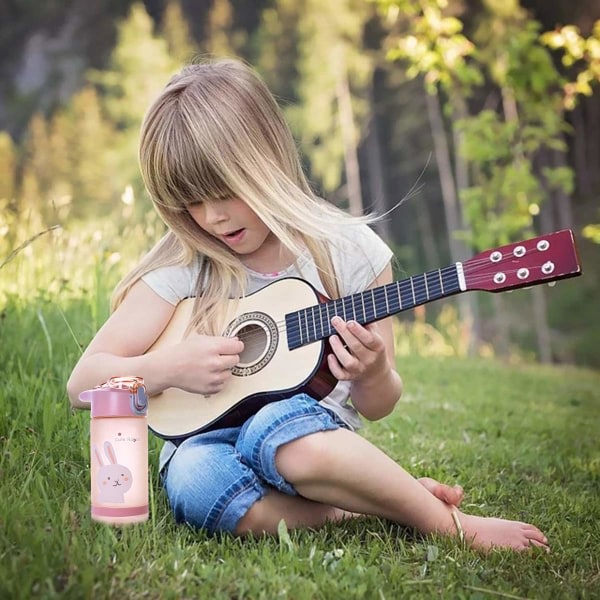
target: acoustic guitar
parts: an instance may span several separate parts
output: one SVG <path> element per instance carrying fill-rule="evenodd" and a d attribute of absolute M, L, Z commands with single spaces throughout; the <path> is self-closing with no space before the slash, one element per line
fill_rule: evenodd
<path fill-rule="evenodd" d="M 233 376 L 221 392 L 208 396 L 190 393 L 177 388 L 170 388 L 149 399 L 148 421 L 150 429 L 161 438 L 175 440 L 212 429 L 239 425 L 265 405 L 303 391 L 320 400 L 338 383 L 327 369 L 328 338 L 335 332 L 330 321 L 335 316 L 367 324 L 432 301 L 473 290 L 496 292 L 520 288 L 580 275 L 581 270 L 571 230 L 563 230 L 480 253 L 468 260 L 334 300 L 323 297 L 312 285 L 299 278 L 284 278 L 230 304 L 224 336 L 238 336 L 245 344 L 239 362 L 232 370 Z M 188 298 L 179 303 L 171 320 L 151 350 L 180 342 L 190 321 L 194 298 Z"/>

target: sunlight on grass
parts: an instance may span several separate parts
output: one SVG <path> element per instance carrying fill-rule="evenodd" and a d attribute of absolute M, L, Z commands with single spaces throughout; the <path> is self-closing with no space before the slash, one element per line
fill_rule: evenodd
<path fill-rule="evenodd" d="M 358 520 L 318 531 L 293 531 L 282 525 L 278 537 L 242 540 L 206 534 L 175 525 L 157 475 L 160 441 L 150 437 L 150 521 L 131 528 L 115 529 L 93 522 L 89 515 L 89 413 L 70 411 L 65 392 L 66 380 L 82 349 L 108 314 L 108 299 L 115 282 L 161 234 L 162 226 L 150 213 L 137 222 L 124 213 L 79 228 L 56 229 L 31 241 L 0 270 L 0 374 L 3 383 L 0 398 L 0 493 L 6 500 L 0 508 L 0 597 L 15 599 L 70 597 L 181 598 L 377 598 L 593 597 L 600 594 L 598 571 L 600 506 L 597 501 L 600 471 L 597 425 L 600 420 L 600 377 L 591 371 L 521 364 L 509 366 L 482 359 L 463 359 L 467 347 L 452 307 L 444 307 L 433 326 L 419 316 L 395 324 L 398 364 L 406 386 L 404 400 L 388 419 L 365 426 L 364 434 L 413 473 L 462 484 L 466 491 L 465 506 L 470 512 L 533 521 L 547 532 L 553 547 L 552 555 L 497 552 L 485 557 L 445 538 L 416 536 L 412 531 L 376 518 Z M 26 221 L 0 239 L 0 257 L 6 257 L 38 232 Z"/>

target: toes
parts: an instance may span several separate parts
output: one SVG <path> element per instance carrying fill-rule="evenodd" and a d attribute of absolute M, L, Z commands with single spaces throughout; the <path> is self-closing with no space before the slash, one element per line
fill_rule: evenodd
<path fill-rule="evenodd" d="M 438 486 L 435 495 L 447 503 L 459 507 L 463 499 L 464 493 L 462 487 L 458 486 L 451 487 L 443 484 L 438 484 Z"/>
<path fill-rule="evenodd" d="M 456 501 L 454 504 L 459 507 L 463 500 L 464 496 L 464 492 L 463 488 L 459 485 L 454 486 L 454 488 Z"/>
<path fill-rule="evenodd" d="M 541 530 L 534 526 L 529 524 L 524 524 L 523 529 L 524 533 L 529 539 L 539 541 L 547 545 L 548 540 Z"/>
<path fill-rule="evenodd" d="M 534 539 L 529 539 L 529 547 L 533 546 L 544 549 L 548 554 L 550 552 L 550 548 L 547 543 L 544 543 Z"/>
<path fill-rule="evenodd" d="M 433 478 L 427 477 L 422 477 L 417 480 L 433 495 L 444 502 L 451 505 L 459 506 L 463 500 L 464 492 L 461 486 L 457 485 L 453 487 L 439 482 Z"/>

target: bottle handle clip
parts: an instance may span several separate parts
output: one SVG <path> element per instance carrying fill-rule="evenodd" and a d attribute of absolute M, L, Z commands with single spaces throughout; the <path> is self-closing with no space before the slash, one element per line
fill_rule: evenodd
<path fill-rule="evenodd" d="M 148 401 L 143 378 L 138 376 L 123 376 L 119 377 L 111 377 L 99 387 L 107 387 L 122 390 L 126 390 L 129 392 L 132 412 L 138 415 L 142 415 L 146 412 Z"/>

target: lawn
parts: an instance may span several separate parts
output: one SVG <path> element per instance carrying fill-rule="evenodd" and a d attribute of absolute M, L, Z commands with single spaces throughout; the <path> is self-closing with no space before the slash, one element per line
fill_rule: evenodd
<path fill-rule="evenodd" d="M 289 531 L 281 524 L 279 537 L 259 539 L 212 538 L 174 523 L 155 474 L 160 442 L 151 438 L 151 515 L 148 523 L 117 529 L 90 521 L 89 509 L 88 413 L 71 411 L 63 388 L 80 349 L 75 340 L 88 343 L 100 310 L 94 303 L 72 301 L 62 308 L 50 298 L 36 298 L 35 302 L 10 298 L 0 315 L 0 490 L 0 598 L 288 598 L 298 600 L 312 598 L 592 598 L 600 596 L 600 374 L 575 368 L 511 365 L 480 359 L 402 357 L 398 365 L 407 386 L 403 403 L 384 421 L 368 424 L 362 432 L 417 476 L 427 475 L 465 487 L 465 508 L 475 514 L 500 516 L 533 522 L 547 534 L 553 549 L 549 555 L 536 551 L 523 555 L 498 550 L 486 555 L 462 547 L 456 541 L 435 537 L 423 538 L 393 523 L 367 518 L 317 531 Z"/>

